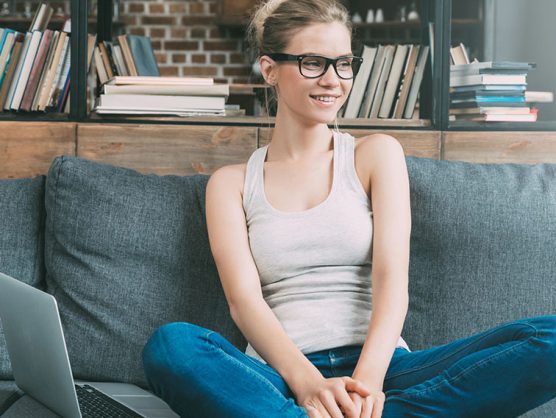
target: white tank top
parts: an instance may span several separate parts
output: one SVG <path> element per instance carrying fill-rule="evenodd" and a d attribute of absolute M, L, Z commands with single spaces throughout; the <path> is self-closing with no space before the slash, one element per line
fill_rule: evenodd
<path fill-rule="evenodd" d="M 371 258 L 373 229 L 371 203 L 356 174 L 354 162 L 354 139 L 350 134 L 333 132 L 333 178 L 331 190 L 327 198 L 316 206 L 304 211 L 285 212 L 275 209 L 266 198 L 264 190 L 264 166 L 268 145 L 258 149 L 252 154 L 247 163 L 243 195 L 243 206 L 245 210 L 250 248 L 259 274 L 264 298 L 280 322 L 287 334 L 302 352 L 306 354 L 317 351 L 351 345 L 362 345 L 365 341 L 372 309 L 371 300 Z M 245 353 L 263 360 L 249 344 Z M 400 337 L 398 345 L 407 348 L 405 341 Z"/>

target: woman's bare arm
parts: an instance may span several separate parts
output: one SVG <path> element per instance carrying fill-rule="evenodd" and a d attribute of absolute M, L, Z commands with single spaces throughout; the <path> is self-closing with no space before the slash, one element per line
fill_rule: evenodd
<path fill-rule="evenodd" d="M 408 174 L 402 147 L 396 139 L 386 135 L 373 135 L 373 138 L 364 139 L 359 151 L 364 158 L 359 160 L 370 162 L 368 166 L 373 214 L 372 290 L 373 297 L 372 314 L 365 343 L 358 363 L 352 377 L 364 382 L 373 390 L 382 390 L 384 378 L 403 326 L 408 306 L 408 284 L 409 244 L 411 221 Z"/>

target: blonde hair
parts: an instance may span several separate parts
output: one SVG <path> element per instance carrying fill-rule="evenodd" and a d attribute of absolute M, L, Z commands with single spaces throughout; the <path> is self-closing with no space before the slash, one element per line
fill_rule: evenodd
<path fill-rule="evenodd" d="M 253 12 L 247 32 L 248 42 L 256 57 L 263 53 L 270 53 L 283 52 L 292 36 L 298 31 L 312 24 L 340 22 L 352 33 L 352 26 L 349 13 L 345 7 L 337 0 L 268 0 L 260 3 Z"/>

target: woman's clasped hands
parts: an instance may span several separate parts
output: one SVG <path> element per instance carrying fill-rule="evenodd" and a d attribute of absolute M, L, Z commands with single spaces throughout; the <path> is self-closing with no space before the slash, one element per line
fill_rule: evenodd
<path fill-rule="evenodd" d="M 384 406 L 385 396 L 382 391 L 373 391 L 361 382 L 350 377 L 337 377 L 335 378 L 324 378 L 316 385 L 309 388 L 296 396 L 300 406 L 306 409 L 309 418 L 380 418 Z"/>

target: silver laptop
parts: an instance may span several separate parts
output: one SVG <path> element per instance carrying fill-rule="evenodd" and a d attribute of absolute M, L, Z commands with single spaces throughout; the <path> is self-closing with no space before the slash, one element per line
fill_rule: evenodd
<path fill-rule="evenodd" d="M 33 287 L 0 273 L 0 315 L 8 351 L 16 384 L 23 392 L 64 418 L 124 416 L 135 417 L 178 417 L 165 402 L 148 392 L 134 385 L 117 383 L 74 382 L 57 305 L 54 297 Z M 103 403 L 108 410 L 100 415 L 90 410 L 96 406 L 90 404 L 90 398 L 94 398 L 93 402 Z"/>

